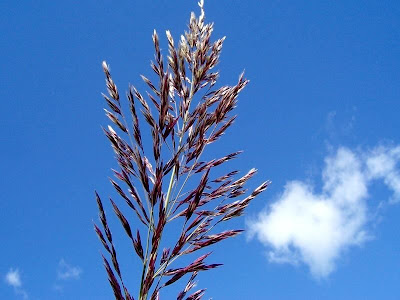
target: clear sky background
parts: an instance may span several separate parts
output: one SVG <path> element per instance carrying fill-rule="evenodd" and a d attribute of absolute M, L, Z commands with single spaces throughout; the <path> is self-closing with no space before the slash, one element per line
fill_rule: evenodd
<path fill-rule="evenodd" d="M 273 181 L 271 187 L 249 207 L 246 216 L 231 225 L 248 229 L 247 233 L 217 246 L 210 261 L 224 263 L 224 267 L 199 275 L 199 286 L 208 288 L 205 298 L 222 299 L 400 299 L 400 181 L 399 177 L 400 143 L 400 1 L 359 1 L 254 1 L 210 0 L 205 2 L 206 20 L 215 23 L 214 39 L 227 35 L 220 62 L 221 84 L 234 84 L 243 68 L 251 82 L 241 95 L 237 111 L 239 118 L 214 151 L 222 154 L 242 149 L 246 152 L 229 166 L 245 171 L 256 166 L 260 171 L 249 187 L 255 187 L 266 178 Z M 101 66 L 102 60 L 107 60 L 119 89 L 123 91 L 130 82 L 141 87 L 139 74 L 151 75 L 149 63 L 153 57 L 152 32 L 155 27 L 161 36 L 168 28 L 176 39 L 186 28 L 191 10 L 198 13 L 197 1 L 28 1 L 2 0 L 0 4 L 0 98 L 1 104 L 0 133 L 0 237 L 0 299 L 113 299 L 112 291 L 108 284 L 100 255 L 102 248 L 93 230 L 92 221 L 98 219 L 93 190 L 97 189 L 105 199 L 114 192 L 107 178 L 112 175 L 110 168 L 115 166 L 111 149 L 100 128 L 108 123 L 103 114 L 104 103 L 100 93 L 106 91 Z M 128 264 L 126 272 L 134 274 L 137 265 L 128 243 L 121 238 L 119 246 Z M 117 235 L 124 236 L 114 217 L 111 225 Z M 132 277 L 130 287 L 136 296 L 136 280 Z M 161 299 L 173 299 L 175 289 Z M 164 35 L 161 39 L 162 49 L 168 49 Z"/>

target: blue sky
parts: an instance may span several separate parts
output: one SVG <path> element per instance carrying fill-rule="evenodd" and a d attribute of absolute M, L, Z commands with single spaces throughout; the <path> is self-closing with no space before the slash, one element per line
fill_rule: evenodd
<path fill-rule="evenodd" d="M 215 247 L 211 260 L 226 265 L 199 276 L 199 287 L 207 287 L 206 297 L 217 299 L 399 299 L 400 271 L 400 168 L 399 100 L 400 95 L 400 3 L 396 1 L 235 1 L 222 0 L 205 2 L 206 20 L 215 23 L 214 39 L 226 36 L 220 64 L 221 84 L 233 84 L 243 68 L 251 82 L 240 96 L 236 122 L 216 148 L 214 153 L 226 153 L 241 149 L 246 152 L 229 166 L 245 171 L 255 166 L 260 171 L 250 188 L 267 178 L 273 181 L 271 187 L 249 207 L 246 216 L 233 222 L 232 227 L 247 228 L 247 233 Z M 115 165 L 112 151 L 99 126 L 108 124 L 103 112 L 104 103 L 100 93 L 106 91 L 101 66 L 103 59 L 110 64 L 114 78 L 121 91 L 131 82 L 141 87 L 139 74 L 152 74 L 148 64 L 153 57 L 152 33 L 154 28 L 161 34 L 169 29 L 176 38 L 185 30 L 191 10 L 198 12 L 196 1 L 4 1 L 0 2 L 0 67 L 2 116 L 0 120 L 1 163 L 0 234 L 3 238 L 0 254 L 0 299 L 113 299 L 101 261 L 101 245 L 93 231 L 92 220 L 97 221 L 97 209 L 93 193 L 96 188 L 102 196 L 115 195 L 107 179 Z M 131 289 L 136 289 L 134 274 L 138 266 L 115 218 L 110 226 L 121 235 L 120 248 L 132 278 Z M 161 39 L 162 49 L 168 49 L 164 35 Z M 173 290 L 161 299 L 173 299 Z"/>

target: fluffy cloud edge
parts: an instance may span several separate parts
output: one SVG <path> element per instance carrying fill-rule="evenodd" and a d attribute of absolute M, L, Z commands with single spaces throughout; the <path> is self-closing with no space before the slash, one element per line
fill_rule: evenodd
<path fill-rule="evenodd" d="M 304 264 L 309 268 L 312 275 L 317 279 L 326 278 L 336 269 L 338 261 L 345 251 L 352 247 L 363 245 L 370 237 L 367 230 L 368 220 L 368 202 L 370 185 L 373 181 L 380 180 L 394 193 L 389 203 L 398 203 L 400 198 L 400 174 L 397 166 L 400 161 L 400 146 L 379 146 L 370 150 L 364 151 L 353 151 L 345 147 L 339 147 L 336 153 L 325 158 L 325 166 L 322 173 L 322 192 L 316 192 L 313 185 L 306 181 L 291 181 L 286 184 L 282 192 L 275 201 L 271 204 L 253 220 L 247 220 L 250 238 L 255 236 L 266 248 L 269 261 L 277 263 Z"/>

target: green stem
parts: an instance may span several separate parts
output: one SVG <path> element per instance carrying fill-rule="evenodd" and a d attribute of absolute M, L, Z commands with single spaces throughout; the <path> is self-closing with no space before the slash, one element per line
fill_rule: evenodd
<path fill-rule="evenodd" d="M 188 173 L 174 200 L 171 205 L 169 212 L 168 210 L 167 219 L 171 215 L 172 211 L 173 208 L 181 193 L 189 178 L 192 174 L 191 173 L 201 156 L 205 148 L 206 147 L 204 147 L 197 158 L 196 159 Z M 214 132 L 216 128 L 216 126 L 215 126 L 209 136 L 209 138 L 211 137 Z M 169 221 L 173 220 L 175 218 L 171 218 Z"/>
<path fill-rule="evenodd" d="M 150 233 L 153 221 L 154 221 L 153 216 L 153 208 L 151 208 L 151 213 L 150 222 L 148 230 L 146 245 L 146 251 L 145 258 L 143 264 L 143 268 L 142 272 L 140 289 L 139 294 L 139 300 L 144 300 L 147 298 L 147 294 L 142 294 L 143 290 L 144 280 L 147 268 L 148 268 L 149 257 L 149 245 Z M 171 175 L 166 198 L 164 205 L 164 209 L 167 211 L 169 200 L 171 196 L 176 169 L 174 164 Z M 193 77 L 194 75 L 192 70 L 192 77 L 190 90 L 188 102 L 189 101 L 187 110 L 185 114 L 182 127 L 182 131 L 187 122 L 187 120 L 189 113 L 190 104 L 192 100 L 194 87 L 193 84 Z M 178 151 L 181 149 L 184 133 L 182 132 L 179 140 Z M 160 241 L 162 236 L 162 231 L 160 234 Z"/>
<path fill-rule="evenodd" d="M 144 295 L 142 295 L 144 280 L 144 279 L 146 272 L 148 259 L 149 249 L 149 244 L 151 228 L 153 227 L 153 208 L 151 208 L 150 222 L 148 228 L 147 236 L 146 241 L 146 247 L 145 258 L 143 261 L 143 266 L 141 279 L 141 283 L 139 293 L 139 300 L 142 300 Z"/>

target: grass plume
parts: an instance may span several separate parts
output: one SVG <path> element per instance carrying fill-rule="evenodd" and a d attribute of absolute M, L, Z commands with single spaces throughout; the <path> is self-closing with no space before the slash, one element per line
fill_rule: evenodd
<path fill-rule="evenodd" d="M 195 279 L 199 272 L 211 270 L 221 265 L 207 263 L 210 253 L 202 254 L 186 266 L 174 267 L 182 256 L 197 254 L 207 247 L 239 234 L 243 230 L 229 230 L 217 233 L 212 233 L 219 224 L 240 216 L 253 199 L 268 187 L 269 181 L 264 182 L 249 194 L 244 184 L 258 172 L 253 168 L 242 177 L 235 179 L 239 172 L 235 170 L 213 179 L 215 168 L 237 157 L 240 151 L 207 161 L 202 161 L 202 156 L 207 146 L 218 141 L 233 124 L 237 116 L 230 114 L 236 106 L 238 95 L 249 82 L 242 73 L 235 85 L 215 88 L 220 73 L 214 69 L 218 64 L 225 36 L 211 43 L 213 24 L 205 23 L 204 2 L 200 0 L 200 16 L 191 15 L 187 31 L 175 42 L 170 32 L 166 32 L 168 43 L 168 53 L 165 61 L 160 49 L 158 34 L 155 30 L 152 37 L 156 56 L 150 67 L 155 72 L 154 80 L 140 75 L 150 91 L 143 96 L 134 86 L 129 86 L 127 93 L 128 113 L 123 110 L 118 89 L 112 78 L 108 64 L 103 62 L 108 94 L 103 94 L 108 107 L 105 112 L 112 124 L 103 130 L 114 151 L 120 170 L 113 170 L 116 179 L 109 180 L 126 205 L 134 211 L 137 220 L 128 219 L 119 207 L 121 202 L 110 200 L 115 214 L 119 220 L 142 266 L 138 285 L 135 291 L 139 300 L 158 299 L 162 289 L 180 280 L 189 273 L 190 278 L 184 289 L 177 295 L 177 299 L 200 299 L 206 290 L 201 289 L 188 295 L 195 286 Z M 96 194 L 102 230 L 95 224 L 95 230 L 107 254 L 103 259 L 108 278 L 116 299 L 134 299 L 126 286 L 120 267 L 115 246 L 100 196 Z M 161 244 L 166 228 L 174 222 L 179 222 L 183 225 L 175 243 L 161 249 Z M 146 145 L 141 131 L 147 125 L 151 134 L 151 145 Z"/>

